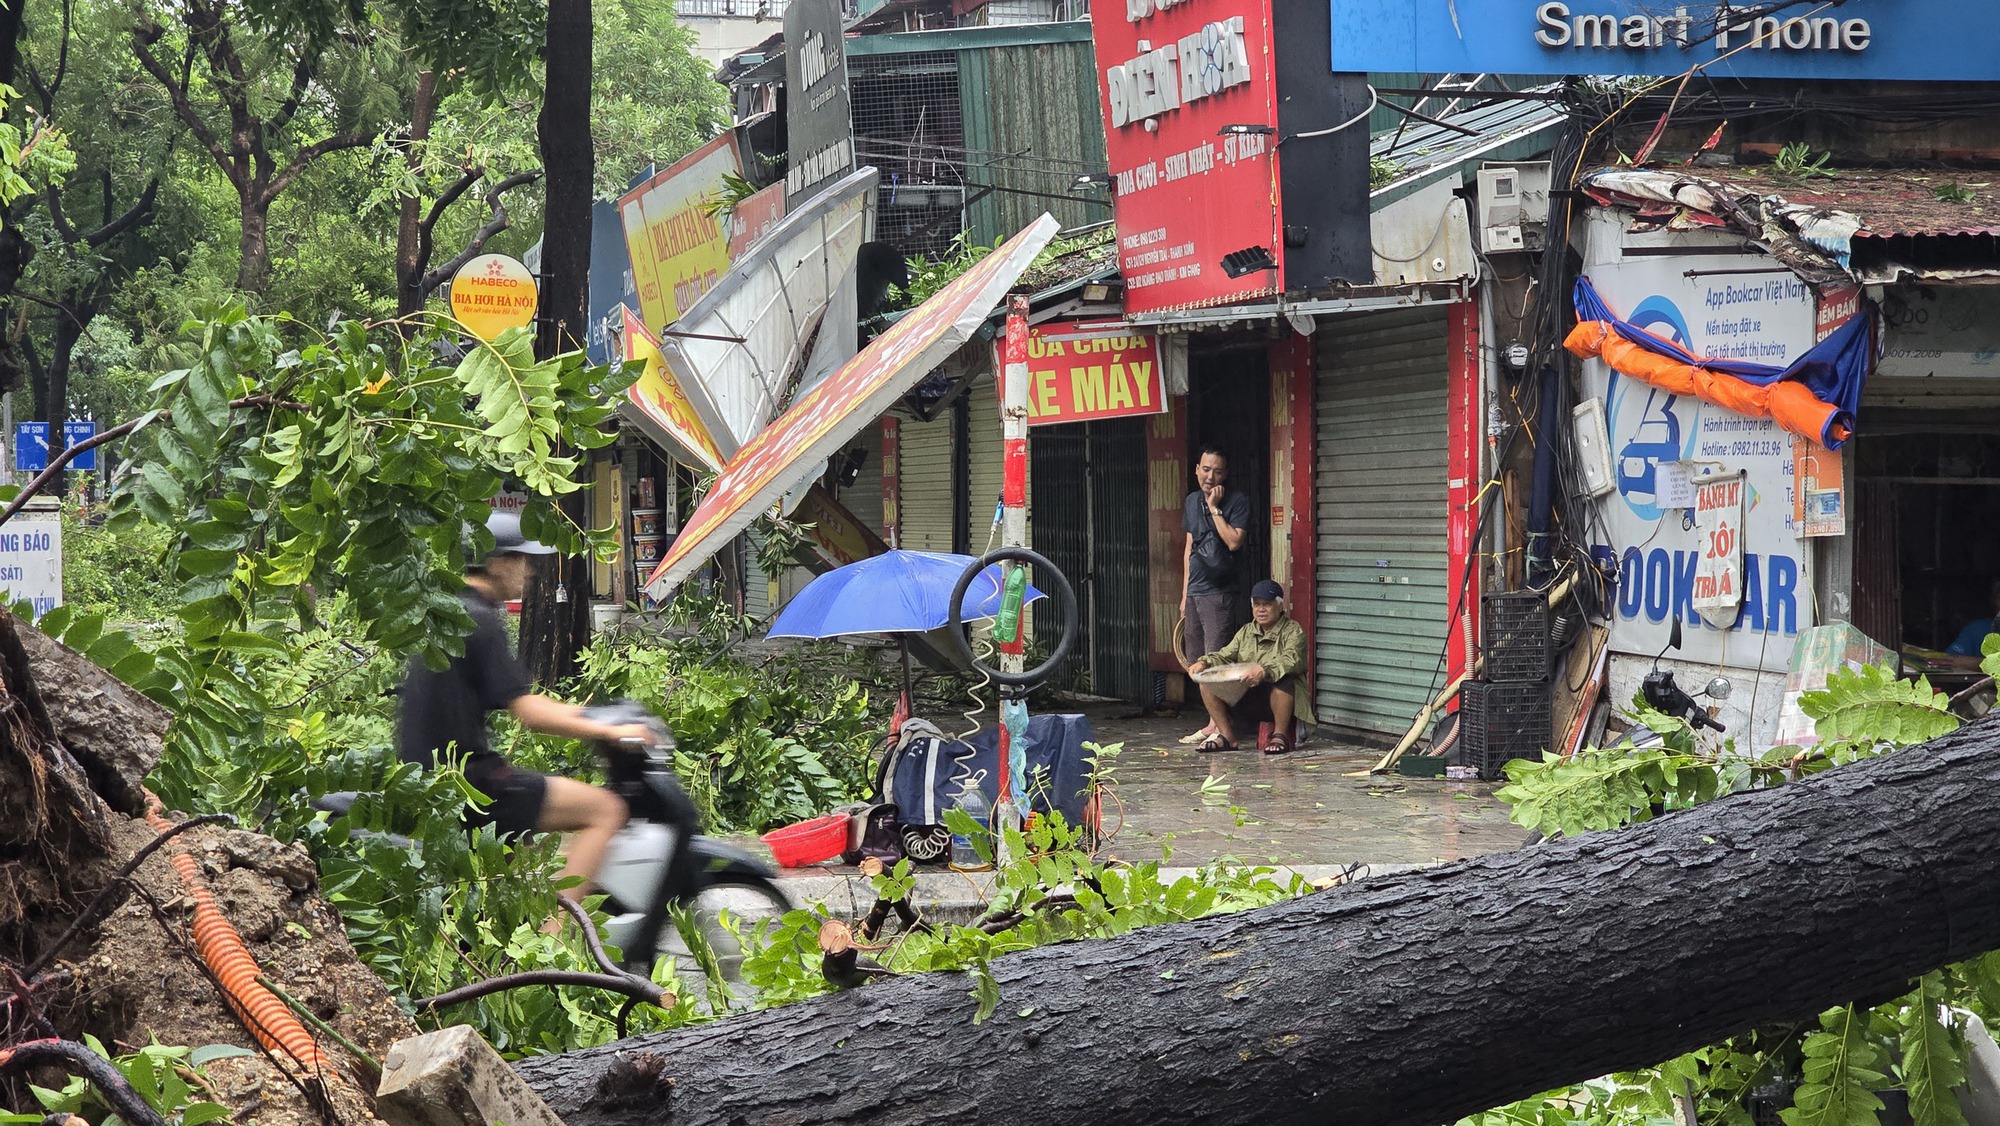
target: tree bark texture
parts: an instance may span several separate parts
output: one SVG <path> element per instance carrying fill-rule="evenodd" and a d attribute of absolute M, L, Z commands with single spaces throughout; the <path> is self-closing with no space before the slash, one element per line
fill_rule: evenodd
<path fill-rule="evenodd" d="M 172 716 L 166 709 L 94 663 L 19 619 L 9 618 L 0 628 L 9 631 L 33 672 L 36 692 L 64 749 L 84 768 L 93 790 L 118 811 L 135 817 L 145 812 L 144 781 L 159 759 Z"/>
<path fill-rule="evenodd" d="M 1028 1118 L 1054 1123 L 1310 1123 L 1434 1125 L 1555 1087 L 1662 1061 L 1753 1027 L 1803 1020 L 1839 1003 L 1899 994 L 1917 974 L 2000 946 L 2000 719 L 1921 746 L 1766 791 L 1723 798 L 1643 825 L 1353 884 L 1257 911 L 1141 930 L 1116 939 L 1039 948 L 993 963 L 1001 999 L 993 1018 L 975 1027 L 965 974 L 918 975 L 705 1026 L 517 1065 L 570 1126 L 865 1122 L 873 1126 Z"/>
<path fill-rule="evenodd" d="M 419 240 L 422 202 L 414 193 L 403 197 L 400 203 L 396 255 L 398 317 L 406 317 L 422 311 L 425 299 L 419 288 L 426 263 L 420 260 Z M 408 150 L 406 165 L 413 170 L 420 165 L 422 148 L 429 140 L 438 97 L 436 70 L 427 68 L 419 72 L 412 98 L 412 118 L 407 140 Z"/>
<path fill-rule="evenodd" d="M 546 212 L 541 261 L 541 295 L 536 350 L 539 359 L 583 348 L 586 326 L 594 154 L 590 129 L 593 27 L 590 0 L 549 0 L 547 13 L 545 91 L 538 121 L 538 136 L 545 177 Z M 521 655 L 530 673 L 544 686 L 556 683 L 574 673 L 576 655 L 589 636 L 590 561 L 580 558 L 564 558 L 537 568 L 523 602 Z M 589 526 L 588 492 L 583 490 L 559 502 L 578 526 Z"/>

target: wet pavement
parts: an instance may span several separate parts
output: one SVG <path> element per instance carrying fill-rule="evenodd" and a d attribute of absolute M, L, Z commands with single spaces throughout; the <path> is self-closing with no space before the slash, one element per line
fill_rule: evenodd
<path fill-rule="evenodd" d="M 1125 744 L 1111 769 L 1113 798 L 1105 803 L 1109 853 L 1131 860 L 1155 860 L 1166 847 L 1174 865 L 1197 865 L 1219 859 L 1282 865 L 1430 864 L 1519 847 L 1527 833 L 1507 821 L 1506 806 L 1493 797 L 1497 784 L 1387 775 L 1355 777 L 1379 760 L 1381 751 L 1316 735 L 1288 755 L 1266 756 L 1248 748 L 1206 755 L 1176 741 L 1202 724 L 1196 715 L 1133 718 L 1130 705 L 1086 706 L 1100 744 Z"/>

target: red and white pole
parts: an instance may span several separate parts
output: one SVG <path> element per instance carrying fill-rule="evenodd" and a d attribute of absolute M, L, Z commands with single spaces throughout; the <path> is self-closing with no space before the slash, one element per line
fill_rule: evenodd
<path fill-rule="evenodd" d="M 1027 477 L 1029 417 L 1028 322 L 1029 302 L 1025 294 L 1008 296 L 1001 380 L 1001 408 L 1004 460 L 1002 546 L 1027 547 Z M 1027 722 L 1025 700 L 1003 698 L 1000 705 L 998 826 L 1002 829 L 1018 827 L 1023 801 L 1015 791 L 1025 772 L 1023 744 Z M 1010 674 L 1024 671 L 1026 613 L 1013 641 L 1001 644 L 1001 669 Z"/>

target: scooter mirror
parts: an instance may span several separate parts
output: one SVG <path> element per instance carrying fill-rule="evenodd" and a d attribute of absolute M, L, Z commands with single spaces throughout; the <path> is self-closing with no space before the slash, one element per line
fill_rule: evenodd
<path fill-rule="evenodd" d="M 1668 648 L 1672 650 L 1679 650 L 1682 646 L 1683 637 L 1681 620 L 1677 615 L 1672 622 L 1668 644 Z"/>
<path fill-rule="evenodd" d="M 1719 676 L 1712 679 L 1704 689 L 1704 695 L 1711 699 L 1719 701 L 1727 700 L 1733 692 L 1733 684 L 1728 678 Z"/>

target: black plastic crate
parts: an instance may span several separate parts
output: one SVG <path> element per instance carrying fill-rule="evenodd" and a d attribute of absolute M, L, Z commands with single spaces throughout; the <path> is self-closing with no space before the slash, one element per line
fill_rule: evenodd
<path fill-rule="evenodd" d="M 1485 597 L 1482 640 L 1484 659 L 1483 677 L 1488 681 L 1498 683 L 1536 682 L 1548 679 L 1551 675 L 1552 657 L 1550 614 L 1545 594 L 1534 591 L 1489 594 Z"/>
<path fill-rule="evenodd" d="M 1503 779 L 1505 763 L 1515 758 L 1538 757 L 1552 742 L 1551 683 L 1546 681 L 1501 683 L 1478 681 L 1467 682 L 1461 687 L 1460 736 L 1466 762 L 1477 767 L 1482 780 Z"/>

